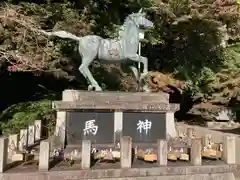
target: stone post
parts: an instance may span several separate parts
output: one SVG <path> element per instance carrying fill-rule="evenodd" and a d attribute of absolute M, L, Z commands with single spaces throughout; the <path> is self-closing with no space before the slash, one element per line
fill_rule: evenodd
<path fill-rule="evenodd" d="M 35 128 L 35 141 L 37 141 L 41 139 L 42 131 L 42 121 L 40 120 L 35 120 L 35 124 L 34 122 Z"/>
<path fill-rule="evenodd" d="M 177 135 L 176 129 L 175 125 L 174 112 L 166 112 L 166 130 L 167 136 L 174 137 L 178 136 Z"/>
<path fill-rule="evenodd" d="M 158 151 L 157 155 L 158 159 L 158 165 L 161 166 L 166 166 L 167 164 L 167 156 L 168 152 L 167 141 L 165 140 L 161 140 L 161 139 L 157 141 L 157 145 Z"/>
<path fill-rule="evenodd" d="M 120 144 L 121 135 L 123 123 L 123 112 L 117 111 L 115 111 L 114 114 L 114 141 L 115 143 L 119 143 Z"/>
<path fill-rule="evenodd" d="M 184 131 L 185 132 L 182 126 L 178 125 L 176 125 L 177 136 L 180 137 L 184 137 L 184 133 L 185 135 Z"/>
<path fill-rule="evenodd" d="M 82 158 L 81 163 L 82 169 L 89 169 L 91 166 L 91 141 L 89 140 L 83 140 L 82 143 L 82 155 L 81 160 Z"/>
<path fill-rule="evenodd" d="M 28 146 L 34 145 L 35 141 L 35 125 L 29 125 L 28 128 Z"/>
<path fill-rule="evenodd" d="M 202 163 L 202 157 L 201 153 L 202 149 L 201 139 L 193 139 L 192 141 L 190 154 L 190 158 L 192 165 L 201 165 Z"/>
<path fill-rule="evenodd" d="M 65 144 L 66 128 L 66 111 L 57 111 L 57 115 L 56 124 L 55 136 L 59 136 L 61 141 L 61 148 L 64 148 Z"/>
<path fill-rule="evenodd" d="M 8 158 L 11 159 L 14 154 L 15 154 L 17 149 L 18 149 L 19 138 L 19 134 L 12 134 L 14 135 L 9 135 L 8 148 Z"/>
<path fill-rule="evenodd" d="M 211 134 L 207 134 L 203 136 L 202 137 L 202 146 L 205 147 L 209 145 L 211 140 Z"/>
<path fill-rule="evenodd" d="M 228 164 L 235 164 L 236 162 L 236 140 L 234 136 L 223 136 L 223 148 L 222 157 L 224 161 Z"/>
<path fill-rule="evenodd" d="M 131 168 L 132 160 L 132 138 L 128 136 L 124 136 L 121 138 L 120 149 L 120 154 L 121 168 Z"/>
<path fill-rule="evenodd" d="M 22 151 L 24 150 L 24 145 L 25 147 L 28 143 L 27 144 L 28 140 L 28 130 L 27 129 L 24 129 L 20 130 L 20 135 L 19 146 L 19 150 Z"/>
<path fill-rule="evenodd" d="M 50 149 L 50 142 L 45 140 L 46 141 L 41 141 L 40 144 L 39 160 L 39 171 L 48 171 L 49 169 L 49 165 Z"/>
<path fill-rule="evenodd" d="M 187 133 L 186 134 L 188 138 L 192 138 L 193 136 L 193 128 L 187 128 Z"/>
<path fill-rule="evenodd" d="M 6 137 L 1 137 L 0 140 L 0 173 L 3 173 L 6 169 L 7 165 L 8 151 L 8 143 L 9 139 Z"/>
<path fill-rule="evenodd" d="M 193 133 L 193 128 L 187 128 L 187 129 L 186 135 L 188 140 L 188 144 L 190 147 L 192 143 Z"/>
<path fill-rule="evenodd" d="M 11 134 L 13 135 L 9 135 L 9 144 L 12 144 L 16 150 L 18 148 L 19 134 Z"/>

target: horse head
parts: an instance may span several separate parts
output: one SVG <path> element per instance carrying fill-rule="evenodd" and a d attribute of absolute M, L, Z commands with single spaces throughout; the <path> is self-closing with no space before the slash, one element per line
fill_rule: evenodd
<path fill-rule="evenodd" d="M 147 29 L 152 28 L 154 27 L 153 22 L 147 19 L 146 17 L 146 13 L 142 12 L 142 9 L 140 9 L 139 12 L 131 14 L 130 17 L 131 15 L 131 20 L 139 27 L 143 29 Z"/>

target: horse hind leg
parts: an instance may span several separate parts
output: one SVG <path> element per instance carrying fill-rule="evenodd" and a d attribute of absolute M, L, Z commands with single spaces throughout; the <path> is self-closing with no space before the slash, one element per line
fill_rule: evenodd
<path fill-rule="evenodd" d="M 89 66 L 91 62 L 92 62 L 94 58 L 90 58 L 84 57 L 82 59 L 82 63 L 79 68 L 79 70 L 81 73 L 85 78 L 86 79 L 90 82 L 90 84 L 88 88 L 88 90 L 92 90 L 92 88 L 95 88 L 95 91 L 102 91 L 102 89 L 94 78 L 92 74 L 89 69 Z"/>
<path fill-rule="evenodd" d="M 102 89 L 94 78 L 92 74 L 89 69 L 89 66 L 97 56 L 101 38 L 96 36 L 87 36 L 83 38 L 79 41 L 79 45 L 78 50 L 82 58 L 82 62 L 79 68 L 79 70 L 81 73 L 83 75 L 90 85 L 87 87 L 95 88 L 95 91 L 102 91 Z"/>

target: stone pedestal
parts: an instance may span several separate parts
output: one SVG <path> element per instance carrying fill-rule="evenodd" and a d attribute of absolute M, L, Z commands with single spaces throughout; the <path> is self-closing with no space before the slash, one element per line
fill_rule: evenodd
<path fill-rule="evenodd" d="M 191 146 L 190 157 L 192 165 L 194 165 L 198 166 L 202 165 L 202 158 L 201 154 L 202 146 L 201 139 L 193 139 L 191 143 L 193 144 Z"/>
<path fill-rule="evenodd" d="M 158 155 L 158 165 L 163 166 L 167 166 L 167 161 L 168 149 L 168 145 L 166 140 L 158 140 L 157 143 L 157 147 L 158 151 L 157 149 Z"/>
<path fill-rule="evenodd" d="M 83 156 L 81 163 L 82 169 L 89 169 L 91 165 L 91 141 L 87 140 L 83 140 L 82 143 L 82 158 Z"/>
<path fill-rule="evenodd" d="M 223 139 L 223 157 L 222 157 L 224 161 L 228 164 L 235 164 L 236 162 L 236 141 L 234 136 L 224 136 Z"/>
<path fill-rule="evenodd" d="M 0 140 L 0 173 L 3 173 L 6 169 L 7 165 L 8 151 L 8 147 L 9 139 L 6 137 L 1 137 Z"/>
<path fill-rule="evenodd" d="M 49 170 L 49 166 L 50 150 L 50 145 L 49 141 L 41 141 L 40 146 L 39 161 L 39 171 L 47 171 Z"/>
<path fill-rule="evenodd" d="M 121 163 L 121 168 L 131 168 L 132 160 L 132 138 L 127 136 L 125 136 L 121 138 L 121 146 L 120 155 L 121 161 L 120 159 Z"/>
<path fill-rule="evenodd" d="M 119 143 L 122 136 L 132 136 L 132 143 L 155 143 L 157 139 L 165 139 L 169 136 L 176 137 L 176 133 L 174 121 L 174 112 L 179 109 L 179 104 L 169 104 L 169 95 L 164 93 L 125 92 L 92 92 L 72 90 L 65 90 L 62 97 L 63 97 L 62 101 L 55 101 L 53 104 L 53 108 L 57 110 L 56 135 L 61 137 L 62 144 L 64 145 L 65 143 L 69 146 L 77 146 L 81 145 L 83 140 L 91 140 L 93 146 L 96 145 L 110 144 L 115 145 Z"/>

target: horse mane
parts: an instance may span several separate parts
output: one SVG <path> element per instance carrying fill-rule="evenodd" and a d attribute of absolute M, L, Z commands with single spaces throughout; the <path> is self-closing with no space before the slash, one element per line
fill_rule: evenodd
<path fill-rule="evenodd" d="M 127 16 L 124 21 L 123 25 L 120 26 L 118 32 L 118 39 L 120 39 L 124 36 L 125 32 L 124 34 L 125 30 L 125 27 L 126 29 L 128 22 L 129 24 L 130 18 L 130 16 L 134 15 L 132 14 L 131 14 Z"/>
<path fill-rule="evenodd" d="M 141 15 L 143 13 L 133 13 L 129 15 L 125 18 L 123 25 L 121 26 L 120 27 L 118 31 L 118 36 L 119 34 L 118 38 L 120 39 L 124 36 L 125 30 L 125 29 L 127 26 L 127 24 L 131 21 L 133 21 L 131 19 L 132 17 L 137 15 Z"/>

